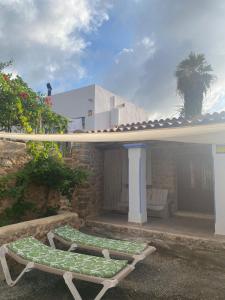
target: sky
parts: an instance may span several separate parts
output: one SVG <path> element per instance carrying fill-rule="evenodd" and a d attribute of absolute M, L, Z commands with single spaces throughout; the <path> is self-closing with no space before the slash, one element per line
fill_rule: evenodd
<path fill-rule="evenodd" d="M 216 79 L 204 100 L 203 112 L 225 111 L 225 0 L 219 0 L 62 0 L 0 0 L 0 61 L 5 61 L 13 59 L 13 67 L 9 70 L 5 70 L 20 75 L 36 91 L 46 92 L 46 83 L 51 82 L 53 93 L 61 92 L 96 83 L 126 98 L 147 110 L 151 119 L 177 116 L 178 110 L 182 103 L 176 91 L 176 79 L 174 75 L 177 64 L 186 57 L 191 51 L 204 54 L 208 62 L 212 65 Z"/>

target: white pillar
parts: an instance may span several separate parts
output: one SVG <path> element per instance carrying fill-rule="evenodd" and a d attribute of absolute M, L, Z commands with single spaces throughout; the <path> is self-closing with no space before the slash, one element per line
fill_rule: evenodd
<path fill-rule="evenodd" d="M 129 207 L 128 222 L 139 223 L 141 224 L 147 222 L 147 216 L 146 193 L 146 149 L 144 144 L 130 144 L 125 146 L 128 150 L 129 165 L 128 169 L 129 187 Z"/>
<path fill-rule="evenodd" d="M 218 234 L 225 235 L 225 145 L 213 145 L 214 170 L 214 190 L 215 212 L 215 234 Z"/>

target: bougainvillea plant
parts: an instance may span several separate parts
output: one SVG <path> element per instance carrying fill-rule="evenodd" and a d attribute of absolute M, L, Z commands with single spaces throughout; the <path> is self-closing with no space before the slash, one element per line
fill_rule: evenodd
<path fill-rule="evenodd" d="M 51 107 L 52 103 L 50 97 L 46 97 L 40 94 L 35 92 L 24 82 L 22 78 L 18 76 L 14 77 L 10 74 L 3 73 L 3 69 L 11 64 L 11 62 L 6 63 L 0 63 L 0 112 L 1 110 L 0 118 L 0 130 L 10 132 L 14 130 L 27 133 L 62 133 L 66 132 L 68 125 L 68 120 L 52 111 Z M 47 150 L 53 153 L 52 149 L 54 149 L 59 158 L 61 155 L 57 143 L 42 142 L 36 143 L 28 142 L 27 145 L 31 155 L 35 158 L 40 156 L 42 151 L 46 155 Z"/>
<path fill-rule="evenodd" d="M 30 203 L 25 199 L 25 195 L 30 184 L 42 185 L 50 189 L 54 189 L 71 200 L 74 189 L 87 178 L 87 174 L 84 170 L 77 168 L 73 169 L 65 165 L 60 149 L 59 144 L 54 142 L 27 142 L 27 150 L 31 160 L 21 169 L 16 173 L 0 177 L 0 198 L 9 197 L 14 198 L 14 203 L 12 207 L 7 209 L 1 218 L 5 220 L 1 224 L 9 224 L 13 222 L 20 221 L 27 210 L 31 209 Z M 6 74 L 1 71 L 12 63 L 11 62 L 7 63 L 0 63 L 0 131 L 5 131 L 10 132 L 14 130 L 31 134 L 34 133 L 65 133 L 69 124 L 67 119 L 53 112 L 51 108 L 52 104 L 51 97 L 42 95 L 35 92 L 18 76 L 14 77 L 10 74 Z M 14 180 L 13 186 L 9 183 Z"/>
<path fill-rule="evenodd" d="M 20 131 L 24 131 L 28 133 L 34 132 L 35 133 L 45 133 L 54 132 L 61 133 L 66 131 L 68 124 L 67 119 L 53 112 L 51 109 L 52 102 L 50 97 L 43 96 L 35 92 L 24 82 L 22 78 L 18 76 L 12 78 L 12 74 L 5 74 L 0 69 L 0 112 L 1 110 L 0 119 L 0 130 L 9 132 L 15 129 Z"/>

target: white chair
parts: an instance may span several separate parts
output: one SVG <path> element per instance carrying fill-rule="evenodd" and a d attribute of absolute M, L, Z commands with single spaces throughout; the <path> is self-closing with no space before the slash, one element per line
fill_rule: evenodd
<path fill-rule="evenodd" d="M 147 193 L 147 204 L 148 214 L 151 216 L 156 217 L 167 218 L 169 215 L 168 193 L 168 191 L 167 189 L 163 189 L 151 188 Z"/>

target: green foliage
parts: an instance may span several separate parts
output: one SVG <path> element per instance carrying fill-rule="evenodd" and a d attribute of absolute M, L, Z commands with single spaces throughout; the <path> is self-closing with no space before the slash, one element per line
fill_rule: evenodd
<path fill-rule="evenodd" d="M 0 177 L 0 199 L 2 198 L 6 198 L 11 196 L 12 190 L 8 187 L 10 187 L 11 182 L 15 180 L 15 173 L 11 173 L 13 174 L 10 174 L 3 176 Z"/>
<path fill-rule="evenodd" d="M 63 195 L 70 199 L 72 198 L 72 195 L 76 187 L 87 179 L 87 171 L 78 168 L 74 169 L 67 166 L 63 161 L 51 156 L 47 157 L 48 158 L 41 157 L 38 159 L 29 161 L 22 170 L 17 173 L 16 180 L 16 185 L 21 186 L 32 184 L 39 185 L 47 187 L 50 189 L 57 190 Z"/>
<path fill-rule="evenodd" d="M 11 65 L 12 65 L 12 60 L 11 60 L 7 62 L 0 62 L 0 72 L 4 69 Z"/>
<path fill-rule="evenodd" d="M 37 161 L 41 159 L 46 159 L 50 157 L 54 157 L 57 159 L 62 159 L 62 155 L 60 151 L 59 146 L 57 143 L 53 142 L 33 142 L 29 141 L 31 142 L 27 142 L 27 151 L 34 161 Z"/>
<path fill-rule="evenodd" d="M 17 201 L 10 207 L 5 209 L 5 210 L 3 214 L 0 219 L 0 226 L 4 226 L 13 223 L 20 222 L 28 210 L 31 211 L 35 211 L 36 209 L 35 204 L 30 202 L 21 200 L 22 201 Z"/>
<path fill-rule="evenodd" d="M 11 62 L 0 64 L 0 111 L 1 111 L 0 118 L 0 130 L 9 131 L 16 129 L 28 133 L 62 133 L 66 132 L 68 125 L 68 120 L 52 111 L 50 106 L 51 102 L 51 98 L 36 93 L 23 81 L 21 77 L 12 78 L 11 74 L 5 74 L 1 72 L 3 68 L 11 64 Z M 28 142 L 27 145 L 28 152 L 34 160 L 44 157 L 54 156 L 62 159 L 62 157 L 57 143 L 49 142 Z"/>
<path fill-rule="evenodd" d="M 11 131 L 15 128 L 15 129 L 29 133 L 54 133 L 52 132 L 62 133 L 67 130 L 68 123 L 67 119 L 55 113 L 51 109 L 51 99 L 35 92 L 25 83 L 21 77 L 17 76 L 13 78 L 12 74 L 6 74 L 2 72 L 3 68 L 11 64 L 11 62 L 6 63 L 0 63 L 0 112 L 1 110 L 0 119 L 0 130 Z"/>
<path fill-rule="evenodd" d="M 62 160 L 52 156 L 45 157 L 41 155 L 38 159 L 29 161 L 24 167 L 14 174 L 4 176 L 0 178 L 0 199 L 5 197 L 14 199 L 15 202 L 11 208 L 7 208 L 1 218 L 0 226 L 13 222 L 19 222 L 24 215 L 26 214 L 27 210 L 35 212 L 36 206 L 32 203 L 25 201 L 25 194 L 31 184 L 38 186 L 43 186 L 51 190 L 56 190 L 70 200 L 72 199 L 72 196 L 75 189 L 86 180 L 88 175 L 86 171 L 78 168 L 73 169 L 67 166 Z M 39 216 L 46 216 L 54 214 L 57 210 L 57 207 L 47 207 L 46 211 L 44 215 L 37 211 L 35 213 Z M 14 184 L 11 184 L 13 180 Z"/>
<path fill-rule="evenodd" d="M 0 226 L 9 223 L 21 220 L 28 210 L 35 211 L 35 205 L 25 200 L 25 194 L 31 184 L 38 186 L 43 186 L 50 190 L 56 190 L 69 199 L 71 199 L 74 191 L 77 186 L 86 180 L 88 174 L 83 170 L 70 168 L 63 162 L 61 153 L 58 144 L 54 142 L 27 142 L 27 149 L 31 159 L 24 167 L 17 172 L 0 178 L 0 198 L 12 198 L 14 202 L 13 206 L 6 209 L 1 219 Z M 12 78 L 12 74 L 6 74 L 2 73 L 3 69 L 11 64 L 11 62 L 6 63 L 0 63 L 0 130 L 9 131 L 16 129 L 28 133 L 62 133 L 66 132 L 68 124 L 68 120 L 62 116 L 58 115 L 51 110 L 51 98 L 36 93 L 23 81 L 21 77 Z M 49 215 L 55 212 L 58 208 L 45 206 L 47 209 L 44 215 Z M 41 213 L 36 211 L 37 215 Z"/>
<path fill-rule="evenodd" d="M 176 70 L 175 75 L 177 79 L 177 90 L 184 102 L 183 109 L 181 109 L 181 115 L 187 118 L 191 118 L 202 113 L 202 108 L 204 96 L 207 92 L 216 76 L 210 74 L 213 70 L 211 66 L 207 62 L 204 55 L 200 54 L 190 53 L 187 59 L 185 59 L 179 63 Z"/>

